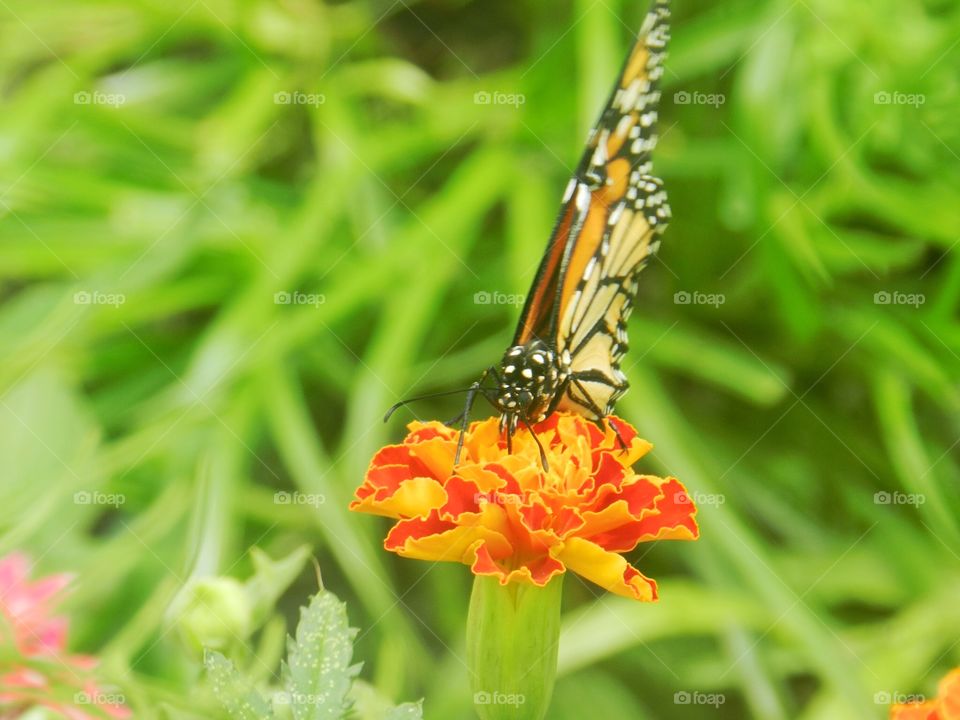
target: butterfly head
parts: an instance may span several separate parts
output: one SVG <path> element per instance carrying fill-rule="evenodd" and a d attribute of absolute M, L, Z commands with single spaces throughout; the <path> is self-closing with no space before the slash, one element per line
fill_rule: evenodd
<path fill-rule="evenodd" d="M 519 418 L 529 423 L 542 421 L 548 413 L 558 388 L 564 379 L 564 372 L 555 352 L 541 340 L 534 339 L 524 344 L 508 348 L 504 355 L 501 365 L 495 403 L 502 414 L 510 419 L 514 426 Z"/>

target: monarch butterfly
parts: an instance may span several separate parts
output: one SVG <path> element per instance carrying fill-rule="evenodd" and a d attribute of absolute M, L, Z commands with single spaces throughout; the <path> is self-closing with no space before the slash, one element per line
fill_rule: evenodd
<path fill-rule="evenodd" d="M 462 421 L 458 459 L 470 410 L 477 394 L 486 398 L 499 413 L 508 444 L 519 423 L 528 428 L 558 410 L 578 412 L 601 426 L 629 385 L 619 365 L 627 349 L 626 324 L 638 286 L 637 276 L 659 245 L 659 238 L 671 217 L 662 180 L 652 175 L 651 153 L 655 146 L 659 87 L 669 36 L 668 0 L 655 0 L 597 124 L 592 128 L 584 154 L 564 194 L 559 216 L 527 299 L 511 346 L 506 351 L 498 368 L 491 365 L 467 391 L 465 411 L 450 424 Z"/>

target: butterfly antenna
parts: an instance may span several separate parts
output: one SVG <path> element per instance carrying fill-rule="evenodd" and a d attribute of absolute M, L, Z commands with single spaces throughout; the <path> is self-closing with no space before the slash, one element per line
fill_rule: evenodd
<path fill-rule="evenodd" d="M 412 403 L 435 398 L 449 396 L 469 392 L 470 388 L 464 388 L 462 389 L 433 393 L 406 399 L 395 404 L 389 408 L 384 417 L 384 422 L 387 422 L 394 413 L 400 408 Z"/>

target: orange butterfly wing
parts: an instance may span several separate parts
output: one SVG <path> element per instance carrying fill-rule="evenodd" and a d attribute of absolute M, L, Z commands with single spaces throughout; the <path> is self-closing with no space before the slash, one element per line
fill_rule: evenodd
<path fill-rule="evenodd" d="M 608 414 L 616 398 L 626 389 L 626 379 L 618 367 L 626 347 L 626 322 L 637 287 L 636 276 L 658 247 L 657 235 L 664 229 L 671 213 L 660 181 L 649 174 L 652 168 L 650 157 L 657 140 L 655 128 L 666 47 L 669 37 L 669 12 L 666 0 L 658 0 L 647 16 L 643 28 L 597 125 L 592 130 L 586 151 L 566 191 L 561 212 L 519 323 L 514 342 L 517 346 L 536 338 L 552 344 L 560 355 L 567 352 L 573 379 L 558 407 L 591 415 Z"/>

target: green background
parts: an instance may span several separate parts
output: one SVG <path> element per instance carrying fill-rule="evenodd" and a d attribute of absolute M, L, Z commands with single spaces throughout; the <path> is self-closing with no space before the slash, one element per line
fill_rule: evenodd
<path fill-rule="evenodd" d="M 169 609 L 188 578 L 250 575 L 252 545 L 278 558 L 307 543 L 319 561 L 326 585 L 347 602 L 365 678 L 394 701 L 425 697 L 426 718 L 471 717 L 462 638 L 470 576 L 466 567 L 401 560 L 380 549 L 387 523 L 345 509 L 375 449 L 401 437 L 406 419 L 454 416 L 458 400 L 426 402 L 382 425 L 383 410 L 405 395 L 463 387 L 501 356 L 520 307 L 478 301 L 525 293 L 550 231 L 563 189 L 646 7 L 622 0 L 522 1 L 98 0 L 55 2 L 4 0 L 0 3 L 0 459 L 0 554 L 19 547 L 37 559 L 37 573 L 75 571 L 78 581 L 67 603 L 75 649 L 101 655 L 103 674 L 122 688 L 138 718 L 215 718 L 196 657 L 183 645 Z M 558 686 L 551 718 L 883 718 L 896 694 L 933 693 L 938 676 L 960 662 L 960 323 L 960 124 L 960 8 L 950 1 L 758 0 L 676 3 L 655 170 L 666 181 L 675 218 L 658 257 L 643 275 L 625 368 L 633 386 L 617 410 L 656 445 L 643 470 L 677 475 L 700 502 L 701 540 L 640 548 L 630 559 L 662 584 L 659 605 L 635 604 L 568 577 Z M 259 668 L 275 668 L 283 624 L 275 618 L 252 641 Z M 307 566 L 276 606 L 290 622 L 317 584 Z M 724 695 L 720 707 L 677 703 L 677 692 Z M 118 508 L 76 501 L 83 492 L 122 495 Z M 313 494 L 315 504 L 275 502 L 277 490 Z"/>

